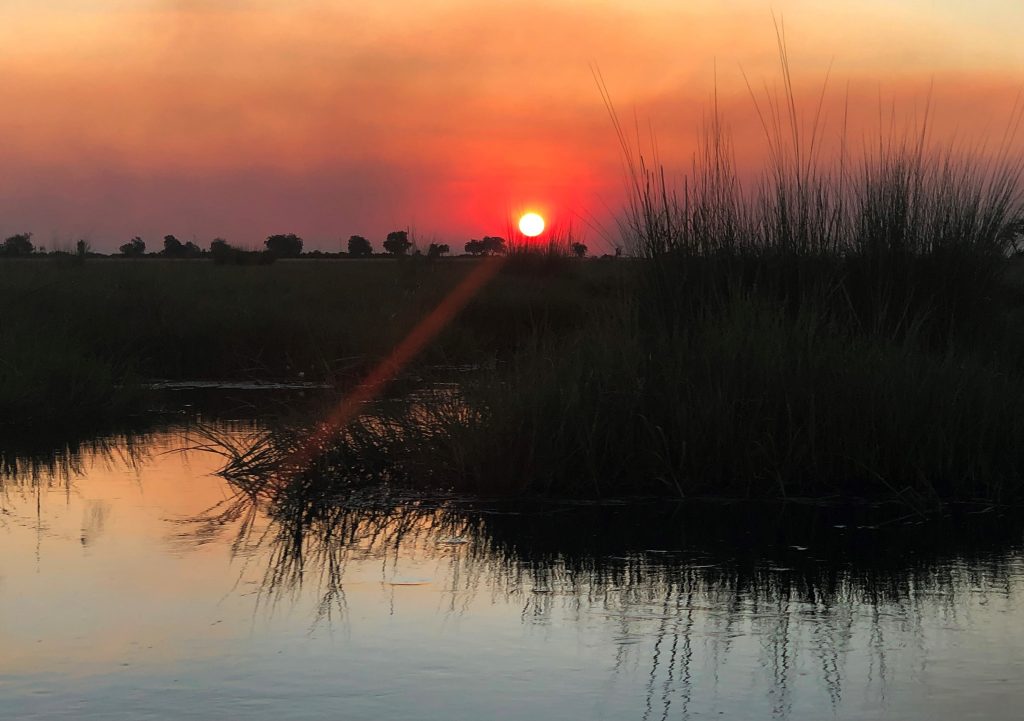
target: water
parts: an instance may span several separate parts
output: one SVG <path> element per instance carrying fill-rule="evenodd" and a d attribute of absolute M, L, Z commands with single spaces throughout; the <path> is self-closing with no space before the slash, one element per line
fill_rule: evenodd
<path fill-rule="evenodd" d="M 221 459 L 209 453 L 174 451 L 197 440 L 172 429 L 153 434 L 129 449 L 117 442 L 86 450 L 69 467 L 9 469 L 0 501 L 0 719 L 530 719 L 1017 719 L 1024 704 L 1024 561 L 1019 530 L 990 510 L 922 526 L 889 508 L 851 514 L 798 506 L 584 506 L 484 507 L 452 502 L 407 502 L 400 508 L 353 508 L 246 497 L 214 473 Z"/>

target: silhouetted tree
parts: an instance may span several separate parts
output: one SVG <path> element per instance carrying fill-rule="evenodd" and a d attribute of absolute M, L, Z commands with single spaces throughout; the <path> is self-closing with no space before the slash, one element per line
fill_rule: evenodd
<path fill-rule="evenodd" d="M 586 256 L 588 249 L 587 245 L 581 242 L 573 242 L 570 247 L 572 251 L 578 258 L 582 258 Z"/>
<path fill-rule="evenodd" d="M 451 248 L 446 244 L 429 243 L 427 256 L 431 258 L 435 258 L 449 253 Z"/>
<path fill-rule="evenodd" d="M 4 242 L 2 248 L 2 255 L 9 257 L 19 257 L 31 255 L 34 249 L 33 245 L 31 241 L 32 233 L 22 233 L 8 237 Z"/>
<path fill-rule="evenodd" d="M 358 235 L 352 235 L 348 241 L 347 247 L 349 255 L 353 257 L 367 257 L 371 256 L 373 251 L 370 243 L 365 237 Z"/>
<path fill-rule="evenodd" d="M 146 247 L 144 242 L 140 237 L 136 236 L 126 243 L 120 246 L 119 250 L 122 255 L 128 257 L 142 257 L 145 253 Z"/>
<path fill-rule="evenodd" d="M 384 249 L 390 254 L 398 256 L 405 255 L 408 250 L 413 244 L 408 238 L 408 231 L 393 231 L 387 235 L 387 238 L 383 244 Z"/>
<path fill-rule="evenodd" d="M 183 257 L 185 250 L 185 246 L 173 235 L 168 235 L 164 237 L 164 247 L 162 254 L 167 257 L 174 258 Z"/>
<path fill-rule="evenodd" d="M 225 239 L 217 237 L 211 242 L 209 252 L 215 258 L 230 254 L 233 249 Z"/>
<path fill-rule="evenodd" d="M 197 244 L 192 241 L 189 241 L 184 244 L 182 252 L 183 257 L 193 258 L 202 256 L 203 252 L 201 248 Z"/>
<path fill-rule="evenodd" d="M 484 253 L 489 255 L 502 254 L 506 251 L 505 239 L 500 237 L 493 236 L 485 236 L 481 241 Z"/>
<path fill-rule="evenodd" d="M 268 251 L 276 257 L 285 258 L 292 258 L 297 257 L 301 254 L 303 246 L 303 240 L 294 234 L 279 234 L 270 236 L 265 240 L 265 245 Z"/>
<path fill-rule="evenodd" d="M 85 239 L 79 239 L 76 244 L 76 254 L 79 259 L 83 259 L 90 253 L 91 249 L 90 245 Z"/>
<path fill-rule="evenodd" d="M 217 265 L 229 264 L 240 265 L 263 265 L 275 262 L 276 256 L 270 250 L 258 251 L 247 251 L 231 246 L 224 238 L 215 238 L 210 245 L 209 254 Z"/>
<path fill-rule="evenodd" d="M 471 240 L 465 244 L 465 252 L 474 255 L 479 255 L 483 254 L 488 255 L 502 254 L 506 252 L 505 239 L 495 236 L 486 236 L 480 240 Z"/>

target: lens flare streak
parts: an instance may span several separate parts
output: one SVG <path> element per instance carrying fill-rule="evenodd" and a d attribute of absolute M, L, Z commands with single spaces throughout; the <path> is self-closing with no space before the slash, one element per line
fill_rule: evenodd
<path fill-rule="evenodd" d="M 422 320 L 409 333 L 384 360 L 380 362 L 352 392 L 348 394 L 296 451 L 285 465 L 297 473 L 307 468 L 334 436 L 360 413 L 363 406 L 376 398 L 387 383 L 392 379 L 442 331 L 466 305 L 497 273 L 505 261 L 505 256 L 492 256 L 483 260 Z"/>

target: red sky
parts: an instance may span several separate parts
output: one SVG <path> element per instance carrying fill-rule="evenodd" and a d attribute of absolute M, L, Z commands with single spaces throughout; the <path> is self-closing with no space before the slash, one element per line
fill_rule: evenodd
<path fill-rule="evenodd" d="M 810 114 L 830 62 L 832 67 L 827 106 L 832 131 L 847 97 L 856 128 L 878 123 L 879 101 L 905 115 L 921 109 L 931 84 L 939 127 L 975 142 L 1001 132 L 1024 77 L 1024 5 L 1018 0 L 777 0 L 771 4 L 746 0 L 534 0 L 530 1 L 396 0 L 368 3 L 317 0 L 0 0 L 0 237 L 30 229 L 38 245 L 70 247 L 80 236 L 106 251 L 139 234 L 154 247 L 168 232 L 206 246 L 215 235 L 254 248 L 270 233 L 296 232 L 313 248 L 334 249 L 351 234 L 365 234 L 378 247 L 387 231 L 411 225 L 421 239 L 460 244 L 470 237 L 504 233 L 508 213 L 534 206 L 584 232 L 594 249 L 602 252 L 624 198 L 621 155 L 590 68 L 599 66 L 621 117 L 647 141 L 653 128 L 662 161 L 673 167 L 685 166 L 717 80 L 719 100 L 741 153 L 741 163 L 757 164 L 760 131 L 741 69 L 757 88 L 780 82 L 772 12 L 784 19 L 798 95 Z"/>

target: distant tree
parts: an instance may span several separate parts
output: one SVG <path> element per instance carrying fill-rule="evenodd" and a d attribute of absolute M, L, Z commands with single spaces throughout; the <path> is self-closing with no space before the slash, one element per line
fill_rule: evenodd
<path fill-rule="evenodd" d="M 33 245 L 31 241 L 32 233 L 22 233 L 8 237 L 4 242 L 2 248 L 0 248 L 0 254 L 9 257 L 19 257 L 31 255 L 34 249 Z"/>
<path fill-rule="evenodd" d="M 351 257 L 368 257 L 372 255 L 373 251 L 372 246 L 368 240 L 364 237 L 359 235 L 353 235 L 349 238 L 347 246 L 348 252 Z"/>
<path fill-rule="evenodd" d="M 572 253 L 579 258 L 583 258 L 587 255 L 588 249 L 587 245 L 581 242 L 574 242 L 570 245 Z"/>
<path fill-rule="evenodd" d="M 189 241 L 184 244 L 182 251 L 182 256 L 191 258 L 200 257 L 203 255 L 203 251 L 197 244 L 192 241 Z"/>
<path fill-rule="evenodd" d="M 465 244 L 465 252 L 472 255 L 494 255 L 506 253 L 506 243 L 505 239 L 495 236 L 486 236 L 480 240 L 473 239 Z"/>
<path fill-rule="evenodd" d="M 146 247 L 144 242 L 140 237 L 136 236 L 126 243 L 120 246 L 119 250 L 122 255 L 128 257 L 142 257 L 145 253 Z"/>
<path fill-rule="evenodd" d="M 76 254 L 79 259 L 83 259 L 91 252 L 91 248 L 89 243 L 83 239 L 79 239 L 76 244 Z"/>
<path fill-rule="evenodd" d="M 224 239 L 219 237 L 211 241 L 209 251 L 211 255 L 215 257 L 224 256 L 230 254 L 233 250 L 229 243 Z"/>
<path fill-rule="evenodd" d="M 292 258 L 297 257 L 301 254 L 303 246 L 303 240 L 295 234 L 279 234 L 270 236 L 265 240 L 265 245 L 267 249 L 273 256 L 281 258 Z"/>
<path fill-rule="evenodd" d="M 163 243 L 164 247 L 162 254 L 167 257 L 174 258 L 183 257 L 185 252 L 185 246 L 173 235 L 166 235 Z"/>
<path fill-rule="evenodd" d="M 383 244 L 384 249 L 389 253 L 396 256 L 403 256 L 413 244 L 408 238 L 408 231 L 393 231 L 387 235 L 387 238 Z"/>
<path fill-rule="evenodd" d="M 431 258 L 435 258 L 449 253 L 451 248 L 446 244 L 430 243 L 428 249 L 427 256 Z"/>
<path fill-rule="evenodd" d="M 484 253 L 489 255 L 504 254 L 506 251 L 505 239 L 500 237 L 485 236 L 481 241 Z"/>

